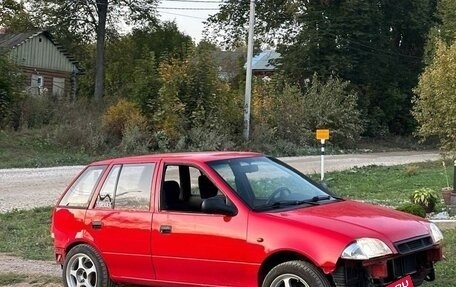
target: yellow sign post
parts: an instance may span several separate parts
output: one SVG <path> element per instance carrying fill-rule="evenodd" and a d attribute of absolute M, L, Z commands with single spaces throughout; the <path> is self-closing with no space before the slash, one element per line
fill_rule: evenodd
<path fill-rule="evenodd" d="M 328 140 L 329 138 L 329 129 L 317 129 L 316 132 L 316 139 L 319 140 Z"/>
<path fill-rule="evenodd" d="M 330 133 L 329 129 L 317 129 L 316 132 L 316 139 L 321 141 L 321 179 L 322 183 L 324 179 L 324 163 L 325 145 L 325 141 L 329 139 L 330 135 Z"/>

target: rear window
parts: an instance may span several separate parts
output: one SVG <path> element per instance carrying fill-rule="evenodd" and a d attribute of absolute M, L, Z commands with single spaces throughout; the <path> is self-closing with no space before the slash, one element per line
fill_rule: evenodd
<path fill-rule="evenodd" d="M 133 164 L 117 165 L 112 168 L 99 193 L 95 206 L 95 208 L 102 209 L 142 210 L 149 210 L 150 202 L 152 178 L 154 172 L 155 164 L 153 163 L 149 163 L 147 164 Z"/>
<path fill-rule="evenodd" d="M 83 173 L 82 173 L 68 190 L 60 202 L 59 206 L 80 207 L 87 208 L 90 201 L 91 196 L 101 177 L 103 173 L 107 166 L 94 166 L 86 168 Z"/>

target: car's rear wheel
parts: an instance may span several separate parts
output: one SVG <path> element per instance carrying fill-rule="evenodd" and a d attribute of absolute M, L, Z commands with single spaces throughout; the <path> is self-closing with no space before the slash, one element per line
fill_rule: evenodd
<path fill-rule="evenodd" d="M 263 282 L 262 287 L 331 287 L 330 283 L 323 273 L 317 268 L 313 265 L 307 262 L 303 261 L 289 261 L 278 265 L 269 271 L 265 278 Z"/>
<path fill-rule="evenodd" d="M 114 285 L 110 279 L 108 273 L 107 268 L 100 255 L 91 246 L 83 244 L 75 247 L 70 250 L 67 255 L 63 267 L 63 278 L 65 287 L 110 287 Z"/>

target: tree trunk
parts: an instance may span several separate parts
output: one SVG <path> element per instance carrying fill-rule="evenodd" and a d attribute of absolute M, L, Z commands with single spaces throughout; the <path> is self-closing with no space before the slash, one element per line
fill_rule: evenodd
<path fill-rule="evenodd" d="M 97 102 L 99 102 L 103 96 L 104 92 L 104 58 L 105 50 L 106 24 L 107 15 L 108 7 L 108 0 L 98 0 L 97 5 L 98 20 L 97 35 L 96 63 L 95 86 L 95 92 L 94 97 Z"/>

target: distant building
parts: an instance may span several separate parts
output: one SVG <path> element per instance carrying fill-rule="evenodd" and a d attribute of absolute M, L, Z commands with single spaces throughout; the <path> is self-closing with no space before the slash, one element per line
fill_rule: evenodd
<path fill-rule="evenodd" d="M 261 53 L 255 55 L 252 59 L 252 71 L 253 75 L 263 77 L 268 77 L 274 74 L 276 67 L 274 63 L 274 61 L 275 61 L 281 58 L 281 57 L 280 53 L 279 53 L 274 50 L 264 50 L 266 51 L 260 52 Z"/>
<path fill-rule="evenodd" d="M 239 51 L 216 51 L 214 54 L 214 60 L 219 70 L 219 78 L 227 82 L 233 81 L 239 74 L 242 70 L 242 64 L 245 60 L 245 51 L 237 50 Z M 281 54 L 273 50 L 266 50 L 255 55 L 252 59 L 252 71 L 253 75 L 260 77 L 269 77 L 273 75 L 275 71 L 276 67 L 273 62 L 281 58 Z M 244 69 L 246 68 L 246 64 L 243 65 Z"/>
<path fill-rule="evenodd" d="M 0 49 L 9 54 L 10 59 L 22 70 L 26 77 L 26 82 L 27 92 L 33 95 L 39 95 L 45 92 L 58 96 L 76 96 L 77 76 L 82 70 L 76 60 L 68 54 L 66 50 L 56 42 L 50 33 L 45 31 L 11 34 L 2 34 L 0 31 Z"/>

